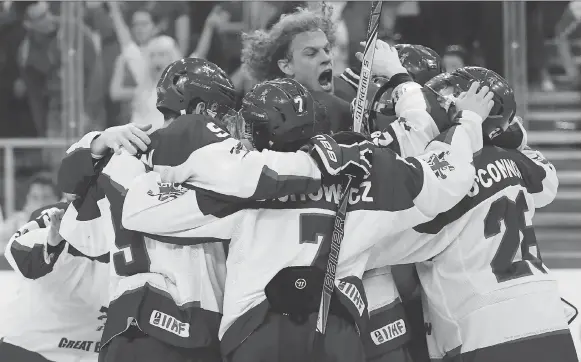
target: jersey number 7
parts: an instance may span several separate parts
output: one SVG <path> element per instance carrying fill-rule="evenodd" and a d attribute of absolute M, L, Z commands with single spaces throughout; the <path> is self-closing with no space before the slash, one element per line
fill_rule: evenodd
<path fill-rule="evenodd" d="M 515 201 L 513 201 L 505 196 L 492 203 L 484 222 L 484 228 L 485 238 L 490 238 L 497 235 L 501 232 L 501 222 L 504 221 L 505 227 L 505 231 L 500 243 L 497 251 L 490 265 L 499 283 L 523 277 L 532 275 L 530 264 L 543 273 L 548 273 L 543 265 L 533 226 L 526 226 L 525 213 L 528 209 L 524 193 L 521 189 Z M 513 261 L 520 245 L 522 260 L 518 261 Z M 532 254 L 533 248 L 537 250 Z"/>

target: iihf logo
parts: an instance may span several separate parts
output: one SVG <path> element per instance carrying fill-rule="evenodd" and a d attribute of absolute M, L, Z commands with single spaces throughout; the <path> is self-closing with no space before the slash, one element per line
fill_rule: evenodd
<path fill-rule="evenodd" d="M 306 280 L 302 278 L 300 278 L 295 281 L 295 288 L 301 290 L 305 288 L 307 284 Z"/>

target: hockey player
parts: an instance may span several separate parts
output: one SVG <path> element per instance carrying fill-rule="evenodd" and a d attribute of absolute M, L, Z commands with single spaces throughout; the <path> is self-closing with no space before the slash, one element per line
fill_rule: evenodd
<path fill-rule="evenodd" d="M 58 230 L 67 204 L 59 203 L 39 210 L 33 214 L 41 214 L 23 226 L 19 230 L 10 240 L 5 253 L 6 258 L 17 274 L 22 277 L 17 295 L 6 305 L 0 316 L 0 360 L 14 362 L 96 362 L 100 348 L 100 341 L 104 323 L 107 317 L 108 255 L 93 258 L 83 254 L 60 236 Z"/>
<path fill-rule="evenodd" d="M 311 192 L 320 187 L 321 174 L 314 160 L 305 152 L 290 153 L 260 152 L 242 153 L 238 141 L 231 138 L 220 121 L 233 103 L 233 88 L 223 72 L 214 64 L 198 59 L 185 59 L 174 63 L 166 69 L 158 85 L 158 107 L 165 117 L 167 127 L 154 132 L 151 136 L 147 154 L 142 156 L 140 161 L 124 150 L 97 162 L 97 172 L 93 168 L 93 159 L 99 158 L 118 142 L 119 137 L 106 131 L 97 139 L 94 134 L 85 136 L 63 162 L 60 173 L 72 191 L 78 191 L 85 178 L 96 177 L 97 188 L 95 199 L 108 199 L 115 233 L 111 260 L 113 264 L 109 316 L 103 335 L 102 361 L 121 361 L 129 359 L 144 361 L 216 361 L 221 359 L 217 348 L 225 269 L 224 240 L 219 235 L 211 240 L 160 238 L 124 229 L 121 225 L 121 214 L 125 191 L 135 176 L 142 174 L 150 165 L 173 166 L 189 161 L 197 163 L 196 171 L 208 176 L 212 184 L 209 189 L 233 199 L 247 200 L 278 197 L 297 192 Z M 186 191 L 178 185 L 166 184 L 149 198 L 164 201 L 176 199 Z M 352 152 L 339 161 L 338 169 L 355 167 L 368 156 L 364 153 Z M 81 215 L 82 207 L 68 229 L 74 234 L 76 225 L 84 219 L 94 220 L 97 215 Z M 81 167 L 74 161 L 84 161 Z M 83 171 L 74 173 L 73 167 Z"/>
<path fill-rule="evenodd" d="M 334 83 L 341 80 L 333 75 L 333 67 L 332 50 L 335 45 L 335 25 L 329 12 L 323 7 L 320 12 L 304 8 L 299 9 L 293 13 L 282 16 L 278 22 L 269 30 L 257 30 L 248 34 L 243 34 L 242 45 L 242 61 L 253 77 L 260 82 L 281 78 L 288 78 L 296 80 L 308 89 L 316 100 L 325 106 L 331 123 L 331 132 L 348 131 L 352 126 L 352 119 L 349 108 L 350 98 L 347 102 L 333 95 Z"/>
<path fill-rule="evenodd" d="M 373 67 L 374 76 L 368 91 L 369 104 L 374 105 L 369 110 L 372 127 L 376 130 L 387 132 L 381 142 L 386 143 L 394 152 L 406 156 L 408 149 L 424 149 L 428 142 L 439 133 L 449 128 L 454 122 L 447 116 L 437 124 L 427 112 L 422 99 L 417 105 L 407 99 L 422 90 L 420 86 L 434 76 L 441 73 L 441 60 L 437 53 L 429 48 L 418 45 L 401 44 L 394 47 L 378 39 Z M 420 283 L 414 279 L 415 271 L 413 265 L 382 266 L 383 267 L 366 271 L 363 277 L 363 282 L 369 302 L 371 332 L 363 336 L 366 348 L 367 361 L 405 362 L 410 360 L 410 355 L 416 360 L 425 360 L 428 354 L 426 345 L 420 297 L 419 293 L 414 293 Z M 344 73 L 341 77 L 349 80 L 351 87 L 349 97 L 355 97 L 359 76 L 353 75 L 347 78 Z M 375 338 L 373 332 L 382 328 L 391 332 L 383 338 Z M 402 101 L 396 111 L 396 105 L 392 96 L 399 95 Z M 399 285 L 394 284 L 394 276 L 398 278 Z M 360 52 L 357 57 L 363 58 Z"/>
<path fill-rule="evenodd" d="M 341 188 L 336 178 L 328 178 L 318 191 L 246 204 L 244 210 L 236 212 L 239 208 L 215 212 L 201 190 L 191 190 L 170 201 L 147 198 L 147 194 L 160 192 L 159 181 L 182 181 L 188 179 L 209 187 L 213 184 L 195 169 L 197 164 L 193 161 L 171 168 L 157 168 L 161 174 L 150 173 L 136 180 L 128 191 L 124 205 L 123 224 L 125 228 L 168 237 L 212 237 L 218 230 L 221 237 L 232 237 L 227 262 L 228 271 L 225 290 L 224 313 L 220 329 L 221 347 L 224 359 L 231 362 L 266 360 L 290 361 L 307 360 L 310 356 L 326 260 L 330 252 L 330 241 Z M 368 308 L 360 279 L 365 268 L 368 252 L 377 241 L 412 226 L 458 199 L 456 193 L 467 189 L 465 183 L 471 184 L 471 156 L 481 145 L 481 120 L 486 117 L 492 104 L 485 89 L 476 95 L 475 88 L 457 103 L 465 110 L 458 124 L 442 137 L 447 142 L 432 141 L 424 157 L 401 159 L 388 149 L 375 149 L 373 156 L 374 168 L 369 178 L 349 191 L 349 204 L 342 247 L 338 259 L 336 286 L 327 325 L 322 361 L 364 361 L 365 357 L 358 331 L 365 334 Z M 312 111 L 314 102 L 307 90 L 295 81 L 282 79 L 261 84 L 245 97 L 241 111 L 253 144 L 258 150 L 269 149 L 292 151 L 308 142 L 318 121 Z M 338 150 L 330 137 L 322 135 L 311 138 L 316 155 Z M 161 224 L 149 222 L 160 215 L 169 218 Z M 405 248 L 400 244 L 398 256 L 405 259 Z M 187 209 L 178 216 L 175 211 Z"/>
<path fill-rule="evenodd" d="M 267 80 L 282 78 L 289 78 L 294 79 L 312 91 L 321 91 L 333 93 L 332 49 L 335 41 L 335 31 L 330 14 L 304 9 L 300 9 L 295 12 L 281 17 L 279 21 L 268 30 L 257 30 L 248 34 L 243 34 L 242 62 L 247 66 L 254 78 L 261 82 Z"/>
<path fill-rule="evenodd" d="M 510 117 L 514 116 L 514 96 L 511 88 L 497 73 L 478 67 L 464 67 L 451 74 L 443 74 L 429 81 L 425 86 L 437 95 L 447 112 L 454 108 L 453 96 L 467 90 L 471 82 L 479 81 L 493 89 L 497 104 L 485 124 L 485 146 L 480 154 L 475 157 L 476 177 L 472 188 L 465 198 L 453 208 L 430 221 L 400 234 L 396 237 L 417 248 L 429 242 L 440 246 L 441 253 L 429 261 L 423 262 L 417 266 L 424 293 L 425 310 L 428 321 L 428 341 L 431 358 L 482 362 L 486 361 L 517 362 L 553 361 L 557 352 L 559 361 L 577 361 L 576 355 L 555 278 L 542 262 L 531 221 L 536 208 L 545 206 L 554 199 L 558 184 L 555 169 L 539 152 L 526 147 L 526 133 L 515 117 L 508 132 L 497 115 L 508 113 Z M 392 250 L 373 253 L 372 263 L 380 265 L 393 263 Z M 491 144 L 503 145 L 508 148 L 499 148 Z"/>

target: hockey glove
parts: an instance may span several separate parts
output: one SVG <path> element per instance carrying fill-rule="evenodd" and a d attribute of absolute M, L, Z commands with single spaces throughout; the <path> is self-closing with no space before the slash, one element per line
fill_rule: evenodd
<path fill-rule="evenodd" d="M 507 149 L 511 149 L 522 150 L 527 144 L 527 133 L 522 124 L 522 121 L 520 117 L 515 116 L 511 122 L 506 130 L 495 137 L 491 141 L 492 145 L 503 148 Z"/>
<path fill-rule="evenodd" d="M 312 137 L 307 147 L 310 154 L 317 163 L 322 173 L 330 176 L 349 175 L 358 178 L 362 178 L 368 176 L 370 172 L 373 148 L 373 144 L 363 136 L 354 132 L 340 132 L 332 136 L 323 134 Z"/>

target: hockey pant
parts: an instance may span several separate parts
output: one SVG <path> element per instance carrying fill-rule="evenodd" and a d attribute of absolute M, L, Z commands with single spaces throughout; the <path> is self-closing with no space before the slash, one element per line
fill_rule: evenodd
<path fill-rule="evenodd" d="M 35 352 L 29 351 L 25 349 L 18 346 L 7 343 L 0 340 L 0 361 L 13 362 L 52 362 L 41 355 Z"/>
<path fill-rule="evenodd" d="M 409 324 L 402 303 L 398 300 L 378 309 L 370 311 L 370 317 L 368 333 L 362 336 L 363 341 L 367 358 L 366 362 L 411 362 L 412 360 L 408 351 L 408 346 L 411 336 Z"/>
<path fill-rule="evenodd" d="M 200 348 L 192 349 L 173 346 L 160 341 L 144 333 L 132 325 L 127 331 L 115 337 L 101 349 L 99 356 L 99 362 L 201 362 L 221 362 L 219 350 L 214 348 Z"/>
<path fill-rule="evenodd" d="M 225 358 L 225 362 L 287 362 L 310 361 L 317 317 L 317 312 L 309 315 L 307 321 L 300 323 L 288 316 L 271 311 L 267 313 L 264 323 L 239 346 Z M 343 318 L 329 313 L 324 341 L 324 359 L 317 362 L 365 362 L 364 347 L 353 323 Z"/>
<path fill-rule="evenodd" d="M 579 362 L 573 340 L 569 330 L 561 330 L 563 331 L 550 332 L 539 336 L 524 338 L 505 343 L 487 347 L 463 353 L 453 357 L 445 357 L 442 362 L 539 362 Z"/>

